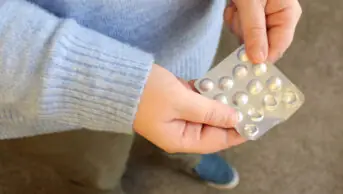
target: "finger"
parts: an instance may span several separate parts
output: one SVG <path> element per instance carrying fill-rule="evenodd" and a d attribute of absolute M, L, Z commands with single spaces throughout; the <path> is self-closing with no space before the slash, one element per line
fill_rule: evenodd
<path fill-rule="evenodd" d="M 240 144 L 246 141 L 246 139 L 241 136 L 236 130 L 232 128 L 230 129 L 223 129 L 209 126 L 205 126 L 202 131 L 201 138 L 201 145 L 199 145 L 199 151 L 203 151 L 208 153 L 215 152 L 235 146 Z M 213 144 L 212 146 L 210 145 Z"/>
<path fill-rule="evenodd" d="M 181 148 L 182 150 L 186 152 L 189 151 L 194 150 L 194 147 L 196 147 L 198 143 L 201 139 L 201 135 L 203 126 L 203 124 L 190 122 L 185 122 L 185 123 L 181 138 L 181 144 L 180 142 Z"/>
<path fill-rule="evenodd" d="M 236 6 L 232 3 L 232 5 L 226 9 L 224 14 L 224 18 L 229 27 L 230 31 L 235 34 L 238 38 L 241 44 L 245 43 L 244 42 L 243 39 L 243 35 L 240 23 L 239 17 Z"/>
<path fill-rule="evenodd" d="M 288 48 L 291 44 L 293 40 L 296 27 L 301 15 L 301 7 L 297 1 L 293 1 L 293 4 L 289 4 L 279 5 L 279 9 L 267 9 L 269 14 L 267 18 L 267 27 L 269 28 L 268 32 L 269 44 L 269 52 L 268 61 L 273 62 L 279 59 Z M 267 5 L 267 7 L 275 7 L 275 5 Z M 292 2 L 291 0 L 286 2 Z M 289 7 L 283 7 L 287 5 Z"/>
<path fill-rule="evenodd" d="M 261 63 L 265 61 L 267 57 L 268 51 L 268 42 L 267 37 L 265 16 L 264 7 L 260 0 L 234 0 L 235 5 L 236 4 L 240 18 L 240 20 L 242 27 L 243 35 L 248 56 L 254 63 Z"/>
<path fill-rule="evenodd" d="M 212 100 L 197 93 L 192 91 L 189 91 L 185 99 L 181 105 L 179 109 L 180 119 L 184 119 L 184 120 L 198 123 L 211 125 L 216 127 L 229 128 L 234 127 L 237 121 L 237 116 L 235 110 L 224 104 L 218 101 Z"/>
<path fill-rule="evenodd" d="M 185 85 L 185 88 L 189 90 L 193 90 L 194 84 L 194 82 L 187 81 L 181 78 L 178 78 L 178 79 L 181 83 L 184 87 Z"/>
<path fill-rule="evenodd" d="M 199 130 L 196 130 L 192 127 L 198 127 L 200 126 L 191 126 L 190 124 L 190 128 L 185 130 L 194 132 L 189 132 L 185 133 L 184 140 L 183 148 L 188 152 L 199 153 L 204 154 L 217 152 L 240 144 L 247 141 L 242 137 L 233 129 L 225 129 L 208 126 L 205 125 L 202 129 L 199 135 Z M 195 134 L 194 131 L 197 131 Z"/>
<path fill-rule="evenodd" d="M 291 44 L 291 43 L 293 40 L 293 32 L 288 29 L 284 29 L 283 27 L 274 27 L 276 28 L 271 28 L 268 32 L 268 38 L 270 43 L 269 46 L 269 52 L 267 60 L 269 62 L 274 63 L 279 59 L 281 58 L 283 54 Z"/>
<path fill-rule="evenodd" d="M 224 19 L 226 23 L 230 25 L 232 23 L 233 15 L 237 10 L 236 5 L 231 2 L 227 8 L 225 9 L 224 14 Z"/>
<path fill-rule="evenodd" d="M 196 80 L 192 80 L 188 81 L 189 88 L 193 91 L 196 92 L 198 92 L 197 89 L 196 89 L 194 84 Z"/>
<path fill-rule="evenodd" d="M 243 34 L 241 24 L 238 16 L 238 12 L 236 12 L 235 11 L 233 20 L 232 25 L 232 29 L 233 33 L 237 36 L 242 43 L 245 41 L 242 41 L 243 39 Z"/>

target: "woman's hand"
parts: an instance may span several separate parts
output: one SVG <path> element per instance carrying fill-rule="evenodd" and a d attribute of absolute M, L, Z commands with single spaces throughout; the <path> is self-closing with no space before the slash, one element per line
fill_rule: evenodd
<path fill-rule="evenodd" d="M 231 30 L 243 40 L 245 44 L 248 56 L 254 63 L 260 63 L 265 61 L 274 62 L 279 59 L 291 44 L 297 24 L 301 15 L 302 11 L 298 0 L 232 0 L 225 12 L 224 17 L 230 26 Z"/>
<path fill-rule="evenodd" d="M 234 110 L 221 103 L 207 98 L 196 93 L 192 82 L 188 82 L 178 79 L 171 73 L 162 67 L 154 64 L 146 84 L 138 109 L 134 123 L 134 127 L 135 131 L 159 147 L 170 153 L 211 153 L 219 151 L 244 142 L 245 141 L 233 128 L 237 121 L 237 116 Z"/>

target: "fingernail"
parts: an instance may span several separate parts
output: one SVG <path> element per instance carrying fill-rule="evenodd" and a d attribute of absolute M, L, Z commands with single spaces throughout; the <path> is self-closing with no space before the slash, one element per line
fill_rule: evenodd
<path fill-rule="evenodd" d="M 266 55 L 263 48 L 257 46 L 253 47 L 251 45 L 250 49 L 251 48 L 250 52 L 249 52 L 251 56 L 251 59 L 253 63 L 261 63 L 265 62 L 267 56 Z"/>
<path fill-rule="evenodd" d="M 265 56 L 263 52 L 262 51 L 258 51 L 256 52 L 252 52 L 252 54 L 251 59 L 253 63 L 257 63 L 256 64 L 265 62 Z"/>
<path fill-rule="evenodd" d="M 265 60 L 265 56 L 263 52 L 262 51 L 258 52 L 258 54 L 256 55 L 256 59 L 258 62 L 259 63 L 266 61 Z"/>

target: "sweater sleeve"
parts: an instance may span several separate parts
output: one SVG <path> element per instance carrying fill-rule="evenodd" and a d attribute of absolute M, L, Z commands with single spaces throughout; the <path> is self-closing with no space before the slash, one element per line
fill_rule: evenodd
<path fill-rule="evenodd" d="M 35 121 L 40 122 L 53 121 L 65 126 L 71 126 L 96 130 L 131 133 L 131 128 L 143 88 L 153 62 L 152 55 L 79 25 L 75 21 L 68 19 L 61 19 L 26 1 L 20 0 L 0 0 L 0 128 L 5 123 L 15 125 L 19 122 Z M 21 137 L 22 132 L 9 129 L 12 136 Z"/>

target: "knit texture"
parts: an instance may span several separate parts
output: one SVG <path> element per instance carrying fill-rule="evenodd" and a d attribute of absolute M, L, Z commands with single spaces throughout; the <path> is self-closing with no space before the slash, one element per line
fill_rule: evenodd
<path fill-rule="evenodd" d="M 140 0 L 134 1 L 112 0 L 10 0 L 2 0 L 0 10 L 0 139 L 15 138 L 82 128 L 123 133 L 130 133 L 139 101 L 152 64 L 160 64 L 177 76 L 188 80 L 202 76 L 210 67 L 218 44 L 222 23 L 222 14 L 226 4 L 225 0 L 208 1 L 188 0 Z"/>

